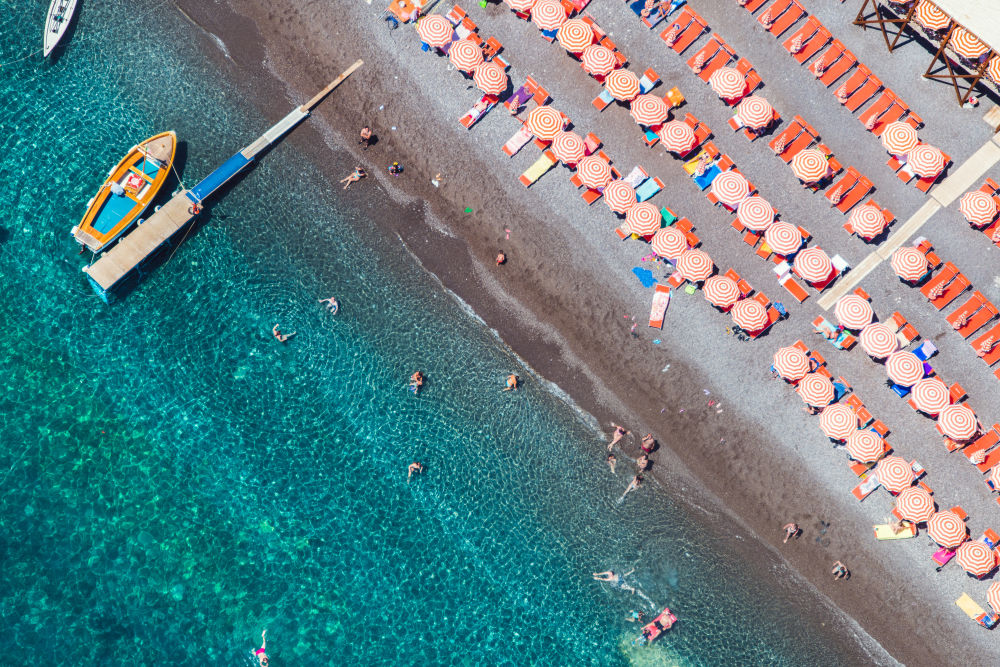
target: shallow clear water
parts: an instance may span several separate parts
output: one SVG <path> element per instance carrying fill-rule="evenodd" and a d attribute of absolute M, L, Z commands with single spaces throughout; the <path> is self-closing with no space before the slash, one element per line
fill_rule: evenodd
<path fill-rule="evenodd" d="M 631 476 L 629 460 L 613 476 L 603 463 L 603 446 L 586 419 L 542 386 L 495 337 L 440 288 L 393 239 L 380 239 L 362 213 L 348 209 L 308 165 L 296 160 L 294 142 L 283 144 L 212 208 L 211 219 L 131 296 L 109 308 L 90 293 L 68 233 L 109 167 L 136 141 L 170 128 L 188 143 L 183 175 L 189 186 L 270 124 L 241 104 L 241 95 L 209 69 L 187 36 L 190 27 L 165 3 L 85 3 L 66 52 L 52 64 L 28 57 L 41 30 L 43 1 L 0 2 L 0 128 L 0 198 L 5 204 L 0 274 L 6 292 L 0 320 L 6 339 L 0 358 L 0 546 L 3 559 L 0 613 L 7 664 L 254 664 L 250 649 L 266 626 L 273 665 L 396 664 L 842 664 L 831 616 L 778 572 L 745 560 L 759 550 L 719 522 L 650 485 L 616 503 Z M 637 629 L 624 616 L 650 604 L 590 580 L 590 571 L 635 568 L 632 579 L 657 606 L 669 604 L 682 619 L 655 647 L 632 648 Z M 429 378 L 420 397 L 406 391 L 406 378 L 419 367 Z M 498 390 L 512 370 L 528 380 L 518 394 Z M 331 317 L 315 301 L 334 294 L 342 300 L 341 314 Z M 426 463 L 427 473 L 406 484 L 406 465 L 414 459 Z M 282 346 L 269 335 L 274 323 L 297 336 Z"/>

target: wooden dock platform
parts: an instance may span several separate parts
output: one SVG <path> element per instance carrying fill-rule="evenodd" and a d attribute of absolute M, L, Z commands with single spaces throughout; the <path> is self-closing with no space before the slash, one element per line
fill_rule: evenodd
<path fill-rule="evenodd" d="M 192 212 L 192 202 L 187 196 L 187 190 L 183 190 L 175 195 L 164 205 L 144 222 L 127 235 L 128 243 L 119 243 L 105 253 L 94 263 L 82 269 L 97 286 L 106 292 L 136 268 L 138 264 L 168 240 L 195 216 Z"/>

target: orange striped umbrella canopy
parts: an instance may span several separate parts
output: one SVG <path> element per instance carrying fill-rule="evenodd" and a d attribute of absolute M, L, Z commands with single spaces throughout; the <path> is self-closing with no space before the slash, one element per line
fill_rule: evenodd
<path fill-rule="evenodd" d="M 706 299 L 714 305 L 720 308 L 727 308 L 733 305 L 741 299 L 742 295 L 736 282 L 727 276 L 719 275 L 708 277 L 703 286 L 703 292 Z"/>
<path fill-rule="evenodd" d="M 847 436 L 846 449 L 850 457 L 855 460 L 864 463 L 869 463 L 877 461 L 884 454 L 886 449 L 884 440 L 878 435 L 870 430 L 856 430 Z"/>
<path fill-rule="evenodd" d="M 593 43 L 594 35 L 592 28 L 586 22 L 581 19 L 576 18 L 567 20 L 560 26 L 557 35 L 557 39 L 560 45 L 570 53 L 580 53 L 588 46 Z"/>
<path fill-rule="evenodd" d="M 825 407 L 833 400 L 835 393 L 831 380 L 824 375 L 818 373 L 812 372 L 807 374 L 799 381 L 798 389 L 799 394 L 803 401 L 809 405 L 817 407 Z"/>
<path fill-rule="evenodd" d="M 637 200 L 635 191 L 631 184 L 623 180 L 615 180 L 606 185 L 603 195 L 605 202 L 611 210 L 617 213 L 626 213 L 631 207 L 635 205 Z"/>
<path fill-rule="evenodd" d="M 1000 84 L 1000 56 L 994 55 L 989 61 L 985 71 L 987 76 L 995 83 Z"/>
<path fill-rule="evenodd" d="M 532 110 L 526 118 L 526 124 L 529 130 L 537 137 L 543 140 L 548 141 L 552 140 L 557 134 L 563 130 L 564 122 L 561 112 L 550 106 L 539 106 Z"/>
<path fill-rule="evenodd" d="M 751 128 L 758 129 L 765 127 L 773 120 L 773 109 L 769 102 L 763 97 L 753 95 L 745 98 L 739 103 L 736 115 L 738 119 L 744 125 Z"/>
<path fill-rule="evenodd" d="M 990 478 L 992 481 L 996 490 L 1000 491 L 1000 463 L 992 468 L 990 475 Z"/>
<path fill-rule="evenodd" d="M 708 254 L 700 250 L 694 249 L 689 249 L 679 257 L 676 263 L 676 267 L 681 276 L 690 281 L 695 282 L 699 282 L 704 280 L 709 277 L 714 269 L 714 264 Z"/>
<path fill-rule="evenodd" d="M 820 416 L 819 424 L 821 429 L 828 438 L 840 441 L 844 440 L 858 429 L 858 420 L 854 411 L 845 404 L 837 403 L 824 408 Z"/>
<path fill-rule="evenodd" d="M 476 67 L 473 75 L 473 79 L 478 88 L 487 94 L 493 95 L 497 95 L 501 93 L 507 88 L 508 82 L 508 78 L 503 68 L 494 61 L 482 63 Z"/>
<path fill-rule="evenodd" d="M 558 0 L 537 0 L 534 4 L 531 11 L 531 19 L 540 30 L 549 31 L 558 29 L 567 19 L 567 14 L 565 9 Z"/>
<path fill-rule="evenodd" d="M 729 170 L 720 174 L 712 181 L 711 188 L 712 193 L 723 203 L 731 207 L 735 207 L 745 198 L 750 194 L 750 187 L 748 182 L 745 177 L 735 171 Z"/>
<path fill-rule="evenodd" d="M 941 151 L 935 147 L 922 143 L 913 148 L 910 152 L 908 158 L 908 164 L 918 176 L 929 178 L 936 176 L 941 173 L 945 164 L 945 160 Z"/>
<path fill-rule="evenodd" d="M 796 255 L 793 264 L 793 271 L 804 280 L 810 283 L 820 283 L 828 279 L 833 272 L 832 262 L 827 254 L 821 249 L 817 247 L 811 247 L 803 250 Z"/>
<path fill-rule="evenodd" d="M 737 69 L 730 67 L 721 67 L 710 75 L 709 79 L 709 83 L 715 93 L 720 97 L 727 100 L 732 100 L 741 97 L 746 90 L 746 85 L 744 77 Z"/>
<path fill-rule="evenodd" d="M 857 235 L 863 238 L 869 239 L 873 238 L 879 234 L 885 229 L 886 223 L 885 218 L 881 210 L 877 206 L 870 204 L 867 204 L 853 209 L 849 217 L 849 221 Z"/>
<path fill-rule="evenodd" d="M 798 250 L 801 246 L 803 241 L 803 237 L 795 226 L 789 223 L 779 221 L 775 221 L 765 230 L 764 235 L 765 240 L 769 247 L 776 253 L 780 255 L 788 255 Z"/>
<path fill-rule="evenodd" d="M 939 414 L 943 408 L 951 403 L 950 394 L 947 386 L 937 376 L 920 379 L 912 388 L 912 400 L 919 410 L 930 415 Z"/>
<path fill-rule="evenodd" d="M 925 256 L 919 249 L 911 246 L 904 246 L 897 249 L 894 253 L 891 259 L 891 265 L 895 273 L 904 280 L 911 282 L 918 280 L 926 274 L 929 266 Z"/>
<path fill-rule="evenodd" d="M 556 158 L 567 164 L 575 164 L 586 155 L 586 146 L 584 141 L 577 133 L 570 131 L 561 131 L 553 138 L 551 148 Z"/>
<path fill-rule="evenodd" d="M 749 332 L 754 332 L 762 329 L 768 325 L 768 318 L 766 308 L 760 303 L 753 299 L 745 299 L 737 302 L 733 306 L 731 310 L 732 321 L 738 326 Z"/>
<path fill-rule="evenodd" d="M 951 22 L 950 17 L 933 4 L 927 0 L 919 0 L 913 17 L 922 25 L 929 30 L 938 31 L 948 28 Z"/>
<path fill-rule="evenodd" d="M 638 77 L 632 72 L 626 69 L 618 69 L 609 73 L 605 81 L 605 87 L 615 100 L 624 101 L 629 101 L 636 97 L 640 92 L 640 83 Z"/>
<path fill-rule="evenodd" d="M 979 432 L 979 424 L 977 416 L 973 410 L 964 404 L 945 405 L 938 416 L 937 423 L 942 433 L 955 441 L 962 442 L 969 440 Z"/>
<path fill-rule="evenodd" d="M 648 94 L 642 94 L 633 99 L 630 106 L 630 112 L 633 118 L 638 124 L 647 126 L 661 124 L 667 117 L 669 112 L 669 108 L 664 100 L 656 95 Z"/>
<path fill-rule="evenodd" d="M 987 591 L 986 597 L 987 601 L 996 612 L 1000 612 L 1000 579 L 992 583 Z"/>
<path fill-rule="evenodd" d="M 959 207 L 961 212 L 966 218 L 969 223 L 975 226 L 980 227 L 987 225 L 996 217 L 997 209 L 994 199 L 987 194 L 979 190 L 975 190 L 966 193 L 962 196 Z"/>
<path fill-rule="evenodd" d="M 696 141 L 696 137 L 693 130 L 687 123 L 677 120 L 673 120 L 663 125 L 658 133 L 665 150 L 677 153 L 685 153 L 695 146 Z"/>
<path fill-rule="evenodd" d="M 997 557 L 994 551 L 981 541 L 968 541 L 957 547 L 955 558 L 959 565 L 969 573 L 977 577 L 981 577 L 993 571 L 997 566 Z"/>
<path fill-rule="evenodd" d="M 430 14 L 420 19 L 417 25 L 417 31 L 421 41 L 433 47 L 441 47 L 452 42 L 454 32 L 451 23 L 443 16 L 439 14 Z"/>
<path fill-rule="evenodd" d="M 685 235 L 679 230 L 673 227 L 666 227 L 656 231 L 651 241 L 652 250 L 659 256 L 667 259 L 673 261 L 677 259 L 686 252 L 689 248 Z"/>
<path fill-rule="evenodd" d="M 453 43 L 448 52 L 449 60 L 457 69 L 468 72 L 474 71 L 476 67 L 484 62 L 482 50 L 479 46 L 469 39 L 463 39 Z"/>
<path fill-rule="evenodd" d="M 900 492 L 896 499 L 895 508 L 901 518 L 917 524 L 928 521 L 935 513 L 935 502 L 932 496 L 925 490 L 917 486 L 911 486 Z"/>
<path fill-rule="evenodd" d="M 613 51 L 602 45 L 598 44 L 593 44 L 585 48 L 581 57 L 581 61 L 585 70 L 592 75 L 601 76 L 606 75 L 616 68 L 618 62 Z"/>
<path fill-rule="evenodd" d="M 937 544 L 945 548 L 954 549 L 967 539 L 967 526 L 960 516 L 949 510 L 935 513 L 927 522 L 927 533 Z"/>
<path fill-rule="evenodd" d="M 899 349 L 899 342 L 895 334 L 890 327 L 882 323 L 871 323 L 861 331 L 860 338 L 861 346 L 868 355 L 877 359 L 888 357 Z"/>
<path fill-rule="evenodd" d="M 923 363 L 913 353 L 906 351 L 896 351 L 889 356 L 885 365 L 888 377 L 895 384 L 908 387 L 912 387 L 924 377 Z"/>
<path fill-rule="evenodd" d="M 990 48 L 969 31 L 959 25 L 953 32 L 949 43 L 952 49 L 960 55 L 971 60 L 976 60 L 981 56 L 989 51 Z"/>
<path fill-rule="evenodd" d="M 888 124 L 884 129 L 881 138 L 884 148 L 890 153 L 896 155 L 901 155 L 906 154 L 916 146 L 919 142 L 916 129 L 906 123 L 897 121 Z"/>
<path fill-rule="evenodd" d="M 640 202 L 632 206 L 626 213 L 626 226 L 629 231 L 638 236 L 649 236 L 654 234 L 662 227 L 662 218 L 658 208 L 654 205 L 647 202 Z"/>
<path fill-rule="evenodd" d="M 512 10 L 522 12 L 530 11 L 536 0 L 503 0 Z"/>
<path fill-rule="evenodd" d="M 577 164 L 577 174 L 583 184 L 589 188 L 601 188 L 605 186 L 612 180 L 613 176 L 610 166 L 605 160 L 595 154 L 581 158 Z"/>
<path fill-rule="evenodd" d="M 786 346 L 778 349 L 775 353 L 773 359 L 773 365 L 776 371 L 785 379 L 791 381 L 796 381 L 802 379 L 810 370 L 809 360 L 803 351 L 793 346 Z"/>
<path fill-rule="evenodd" d="M 879 481 L 890 493 L 898 493 L 912 485 L 914 478 L 914 473 L 909 463 L 901 457 L 894 455 L 890 455 L 880 460 L 876 468 L 876 473 Z"/>
<path fill-rule="evenodd" d="M 826 176 L 830 169 L 825 155 L 819 150 L 811 148 L 802 150 L 794 156 L 791 162 L 791 168 L 793 172 L 798 178 L 806 183 L 812 183 L 820 180 Z"/>
<path fill-rule="evenodd" d="M 754 231 L 764 231 L 774 222 L 775 212 L 769 202 L 762 197 L 758 196 L 751 196 L 744 199 L 739 203 L 737 211 L 737 217 L 744 226 Z"/>
<path fill-rule="evenodd" d="M 874 316 L 874 313 L 869 302 L 856 294 L 848 294 L 841 298 L 837 303 L 835 307 L 835 315 L 839 323 L 846 328 L 855 330 L 861 329 L 870 324 Z"/>

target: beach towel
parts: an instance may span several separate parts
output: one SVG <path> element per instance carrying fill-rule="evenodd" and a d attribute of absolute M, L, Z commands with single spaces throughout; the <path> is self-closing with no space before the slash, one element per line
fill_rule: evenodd
<path fill-rule="evenodd" d="M 698 185 L 701 190 L 704 190 L 710 186 L 712 181 L 722 172 L 716 164 L 713 164 L 707 168 L 701 176 L 693 176 L 694 182 Z"/>
<path fill-rule="evenodd" d="M 662 328 L 665 312 L 669 304 L 670 296 L 670 289 L 666 286 L 657 284 L 654 294 L 650 313 L 649 326 L 655 328 Z"/>
<path fill-rule="evenodd" d="M 533 135 L 527 128 L 527 126 L 522 126 L 519 131 L 512 136 L 505 144 L 503 148 L 504 153 L 512 157 L 523 147 L 530 142 Z"/>
<path fill-rule="evenodd" d="M 638 188 L 648 177 L 647 172 L 640 166 L 635 166 L 623 180 L 633 187 L 633 189 Z"/>
<path fill-rule="evenodd" d="M 898 533 L 894 533 L 889 524 L 873 525 L 876 540 L 892 540 L 907 539 L 916 536 L 916 526 L 912 524 L 904 525 L 903 529 Z"/>
<path fill-rule="evenodd" d="M 636 267 L 631 270 L 638 278 L 643 287 L 648 288 L 657 284 L 657 281 L 650 270 L 640 267 Z"/>

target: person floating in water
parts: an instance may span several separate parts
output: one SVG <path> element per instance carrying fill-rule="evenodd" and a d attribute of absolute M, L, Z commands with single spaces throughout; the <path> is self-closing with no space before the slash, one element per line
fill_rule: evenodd
<path fill-rule="evenodd" d="M 506 387 L 502 391 L 516 391 L 519 386 L 519 377 L 515 374 L 510 374 L 506 380 Z"/>
<path fill-rule="evenodd" d="M 339 310 L 339 303 L 335 297 L 331 297 L 326 299 L 319 299 L 319 302 L 327 304 L 325 308 L 333 314 L 336 315 Z"/>
<path fill-rule="evenodd" d="M 418 369 L 411 377 L 409 386 L 412 392 L 417 393 L 421 389 L 424 382 L 424 377 L 422 373 Z"/>
<path fill-rule="evenodd" d="M 266 628 L 262 633 L 262 643 L 261 647 L 255 650 L 254 654 L 258 659 L 260 667 L 267 667 L 270 662 L 266 653 Z"/>
<path fill-rule="evenodd" d="M 296 331 L 289 334 L 283 334 L 279 329 L 279 325 L 275 324 L 272 330 L 275 339 L 282 343 L 286 342 L 290 338 L 296 334 Z"/>
<path fill-rule="evenodd" d="M 409 464 L 408 469 L 408 473 L 407 482 L 409 483 L 414 473 L 420 474 L 424 471 L 424 467 L 422 463 L 416 461 Z"/>
<path fill-rule="evenodd" d="M 599 573 L 592 573 L 592 575 L 595 580 L 609 583 L 614 588 L 619 588 L 635 594 L 635 589 L 623 581 L 624 577 L 631 575 L 635 571 L 633 570 L 623 575 L 620 575 L 610 570 Z"/>

